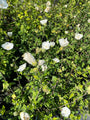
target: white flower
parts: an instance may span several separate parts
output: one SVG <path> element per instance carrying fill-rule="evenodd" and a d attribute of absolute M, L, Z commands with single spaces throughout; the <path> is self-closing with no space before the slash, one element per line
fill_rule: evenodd
<path fill-rule="evenodd" d="M 65 34 L 68 34 L 68 31 L 65 31 Z"/>
<path fill-rule="evenodd" d="M 45 62 L 45 60 L 39 60 L 38 63 L 39 66 L 43 65 Z"/>
<path fill-rule="evenodd" d="M 55 46 L 55 42 L 51 42 L 48 41 L 44 42 L 42 44 L 42 49 L 48 50 L 49 49 L 51 48 L 49 47 L 54 47 Z"/>
<path fill-rule="evenodd" d="M 21 65 L 20 65 L 18 69 L 16 70 L 22 72 L 26 67 L 26 63 L 25 63 Z"/>
<path fill-rule="evenodd" d="M 55 46 L 55 42 L 50 42 L 50 46 L 53 47 Z"/>
<path fill-rule="evenodd" d="M 47 42 L 43 42 L 42 45 L 42 49 L 48 50 L 49 48 L 50 50 L 50 45 L 49 41 L 45 41 Z"/>
<path fill-rule="evenodd" d="M 83 34 L 75 33 L 75 39 L 80 40 L 83 36 Z"/>
<path fill-rule="evenodd" d="M 73 17 L 76 18 L 76 16 Z"/>
<path fill-rule="evenodd" d="M 45 12 L 49 12 L 51 7 L 46 7 Z"/>
<path fill-rule="evenodd" d="M 53 61 L 57 63 L 61 61 L 57 58 L 54 58 Z"/>
<path fill-rule="evenodd" d="M 90 19 L 88 19 L 88 23 L 90 23 Z"/>
<path fill-rule="evenodd" d="M 29 120 L 30 118 L 29 114 L 25 112 L 21 112 L 20 115 L 21 120 Z"/>
<path fill-rule="evenodd" d="M 63 107 L 61 110 L 61 115 L 65 117 L 69 117 L 69 116 L 71 112 L 69 108 L 67 107 Z"/>
<path fill-rule="evenodd" d="M 43 72 L 44 71 L 47 69 L 47 65 L 42 65 L 41 67 Z"/>
<path fill-rule="evenodd" d="M 22 56 L 25 61 L 34 66 L 36 65 L 36 61 L 34 57 L 31 53 L 27 52 L 22 55 Z"/>
<path fill-rule="evenodd" d="M 9 50 L 13 49 L 14 45 L 13 43 L 7 42 L 3 44 L 2 43 L 1 47 L 6 50 Z"/>
<path fill-rule="evenodd" d="M 7 34 L 10 38 L 12 36 L 12 32 L 7 32 Z"/>
<path fill-rule="evenodd" d="M 59 44 L 60 42 L 61 47 L 64 47 L 68 45 L 69 43 L 67 39 L 66 37 L 66 39 L 62 38 L 63 39 L 59 39 Z"/>
<path fill-rule="evenodd" d="M 43 19 L 45 20 L 41 20 L 40 22 L 43 26 L 44 25 L 47 23 L 47 19 Z"/>
<path fill-rule="evenodd" d="M 49 1 L 47 1 L 46 6 L 50 6 L 51 4 L 51 2 Z"/>
<path fill-rule="evenodd" d="M 67 5 L 65 5 L 63 6 L 67 8 Z"/>
<path fill-rule="evenodd" d="M 0 0 L 0 8 L 5 9 L 7 9 L 8 5 L 6 1 L 7 0 Z"/>

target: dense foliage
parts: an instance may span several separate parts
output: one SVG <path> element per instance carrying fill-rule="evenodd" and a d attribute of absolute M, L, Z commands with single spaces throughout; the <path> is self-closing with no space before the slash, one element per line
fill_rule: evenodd
<path fill-rule="evenodd" d="M 51 0 L 50 11 L 46 12 L 44 11 L 46 7 L 47 0 L 7 0 L 8 5 L 8 9 L 0 9 L 0 84 L 0 93 L 1 93 L 0 97 L 3 101 L 0 106 L 0 114 L 1 118 L 11 120 L 20 120 L 20 112 L 27 112 L 30 116 L 30 120 L 58 120 L 63 119 L 67 120 L 68 118 L 61 116 L 61 109 L 66 106 L 70 109 L 71 113 L 69 117 L 72 120 L 80 120 L 80 114 L 83 114 L 87 108 L 88 102 L 88 98 L 90 92 L 87 92 L 87 88 L 90 84 L 89 80 L 90 76 L 90 44 L 90 19 L 89 21 L 90 15 L 89 9 L 90 4 L 90 0 L 62 0 L 54 1 L 56 0 Z M 23 59 L 22 55 L 27 52 L 31 53 L 34 57 L 37 64 L 30 64 Z M 46 50 L 42 48 L 42 43 L 47 41 L 56 43 L 55 45 Z M 9 50 L 4 49 L 2 46 L 6 41 L 14 44 L 13 49 Z M 68 43 L 66 46 L 61 46 L 59 42 L 62 38 L 66 39 L 67 37 Z M 38 66 L 38 61 L 43 59 L 45 62 L 46 68 L 42 70 L 42 66 Z M 20 65 L 24 64 L 25 62 L 26 68 L 22 71 L 17 70 Z M 78 33 L 81 34 L 82 38 L 78 40 L 74 35 Z M 47 19 L 47 23 L 43 26 L 40 21 Z M 54 58 L 58 58 L 60 60 L 57 62 L 53 61 Z M 8 36 L 7 32 L 12 32 L 12 36 Z"/>

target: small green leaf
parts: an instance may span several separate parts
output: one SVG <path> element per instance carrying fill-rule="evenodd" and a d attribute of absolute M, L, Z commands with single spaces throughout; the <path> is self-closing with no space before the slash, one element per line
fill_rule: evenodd
<path fill-rule="evenodd" d="M 81 75 L 85 76 L 83 77 L 87 77 L 87 75 L 85 73 Z"/>
<path fill-rule="evenodd" d="M 1 111 L 0 109 L 0 114 L 3 115 L 4 115 L 5 111 L 5 106 L 3 104 Z"/>
<path fill-rule="evenodd" d="M 74 95 L 74 93 L 71 93 L 69 97 L 70 100 Z"/>
<path fill-rule="evenodd" d="M 7 90 L 9 86 L 9 84 L 6 80 L 3 84 L 3 90 Z"/>

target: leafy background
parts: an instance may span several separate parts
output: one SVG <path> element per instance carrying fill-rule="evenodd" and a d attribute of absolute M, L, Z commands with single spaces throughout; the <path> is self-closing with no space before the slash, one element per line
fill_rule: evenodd
<path fill-rule="evenodd" d="M 86 90 L 88 85 L 90 85 L 89 79 L 90 79 L 90 48 L 90 31 L 89 29 L 90 25 L 87 21 L 90 17 L 89 7 L 90 1 L 86 0 L 62 0 L 54 1 L 56 0 L 51 1 L 51 8 L 50 12 L 46 13 L 44 12 L 46 5 L 47 0 L 38 0 L 40 1 L 32 0 L 34 1 L 26 0 L 7 0 L 9 7 L 5 10 L 0 10 L 0 46 L 4 43 L 8 41 L 14 43 L 14 47 L 11 51 L 7 51 L 0 47 L 0 81 L 1 81 L 0 88 L 0 93 L 1 103 L 0 108 L 1 118 L 11 120 L 15 120 L 20 119 L 19 113 L 22 111 L 28 112 L 31 120 L 36 120 L 34 119 L 43 120 L 52 120 L 66 119 L 61 116 L 60 112 L 62 107 L 66 106 L 70 108 L 71 112 L 70 119 L 72 120 L 76 119 L 80 120 L 80 114 L 85 113 L 88 108 L 88 101 L 90 96 L 88 95 Z M 22 54 L 28 51 L 37 59 L 37 63 L 39 59 L 44 59 L 48 67 L 46 71 L 42 72 L 40 68 L 27 64 L 26 69 L 22 72 L 17 72 L 18 66 L 26 62 L 22 58 Z M 48 51 L 41 51 L 42 42 L 49 40 L 55 42 L 55 47 L 50 48 Z M 67 38 L 69 42 L 69 46 L 62 48 L 59 44 L 59 38 Z M 75 37 L 76 32 L 82 33 L 85 36 L 80 40 L 76 40 Z M 42 26 L 39 21 L 44 19 L 48 19 L 48 22 L 46 26 Z M 52 59 L 56 57 L 60 59 L 60 63 L 54 63 Z M 11 38 L 7 34 L 8 31 L 14 32 Z M 36 11 L 34 4 L 37 4 L 40 10 Z M 80 29 L 76 28 L 79 23 L 80 25 Z M 68 34 L 65 34 L 65 31 L 68 31 Z M 65 6 L 63 5 L 67 5 L 67 9 Z"/>

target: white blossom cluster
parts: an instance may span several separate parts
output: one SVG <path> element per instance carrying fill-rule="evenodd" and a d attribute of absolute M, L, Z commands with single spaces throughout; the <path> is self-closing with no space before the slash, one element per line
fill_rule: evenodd
<path fill-rule="evenodd" d="M 42 42 L 42 49 L 48 50 L 49 49 L 51 48 L 49 47 L 54 47 L 55 46 L 55 42 L 44 41 L 46 42 Z"/>
<path fill-rule="evenodd" d="M 34 66 L 37 64 L 36 60 L 32 54 L 28 52 L 26 52 L 22 55 L 23 59 L 24 60 L 28 63 Z M 44 41 L 43 43 L 42 41 L 42 50 L 48 50 L 51 48 L 49 47 L 54 47 L 55 46 L 55 42 Z M 14 44 L 10 42 L 7 42 L 3 44 L 0 46 L 4 49 L 9 51 L 9 50 L 13 49 L 14 45 Z M 63 38 L 62 38 L 58 40 L 61 47 L 66 47 L 69 43 L 69 42 L 66 37 L 65 39 Z M 38 66 L 41 66 L 43 72 L 44 71 L 47 69 L 47 65 L 43 63 L 45 63 L 45 60 L 39 60 L 38 62 Z M 0 3 L 0 8 L 4 9 L 8 7 L 8 5 L 6 1 L 7 0 L 1 0 Z M 26 67 L 26 63 L 25 63 L 21 65 L 20 65 L 18 69 L 17 68 L 18 73 L 19 71 L 22 72 Z M 51 7 L 49 6 L 51 6 L 51 2 L 49 1 L 47 1 L 46 6 L 45 12 L 49 12 L 49 11 Z M 75 39 L 79 40 L 82 39 L 83 35 L 84 34 L 76 33 L 75 34 Z M 46 25 L 48 20 L 46 19 L 42 20 L 40 20 L 40 22 L 42 25 Z M 59 58 L 53 58 L 52 60 L 56 63 L 60 62 Z M 12 32 L 7 32 L 7 35 L 10 37 L 12 37 Z M 38 11 L 39 9 L 39 7 L 38 9 L 37 4 L 34 4 L 34 6 L 35 6 Z M 65 31 L 65 34 L 68 34 L 68 31 Z M 79 24 L 76 26 L 78 27 L 81 25 Z M 88 23 L 90 23 L 89 21 L 90 21 L 88 18 Z M 64 6 L 67 7 L 67 5 Z"/>
<path fill-rule="evenodd" d="M 49 0 L 46 4 L 46 7 L 44 11 L 47 13 L 50 11 L 51 7 L 50 8 L 51 2 Z"/>
<path fill-rule="evenodd" d="M 26 68 L 28 62 L 29 65 L 30 63 L 30 65 L 34 66 L 38 65 L 36 66 L 41 67 L 42 71 L 46 71 L 48 67 L 46 64 L 44 59 L 42 59 L 38 60 L 38 64 L 34 56 L 29 52 L 25 52 L 22 56 L 24 61 L 26 61 L 27 63 L 25 63 L 22 64 L 22 66 L 21 64 L 17 70 L 19 72 L 21 72 Z M 42 51 L 43 49 L 45 50 L 49 50 L 50 48 L 55 46 L 55 42 L 49 42 L 49 40 L 47 41 L 42 42 Z M 2 47 L 2 48 L 8 51 L 14 48 L 14 44 L 10 42 L 6 42 L 0 46 Z M 68 38 L 60 38 L 58 41 L 61 47 L 65 47 L 68 46 L 69 43 Z M 69 116 L 71 112 L 69 108 L 67 107 L 63 107 L 61 110 L 61 115 L 65 117 L 69 117 Z M 25 112 L 21 112 L 20 115 L 21 120 L 29 120 L 30 118 L 29 114 Z M 9 6 L 8 5 L 6 1 L 7 0 L 0 0 L 0 8 L 5 9 Z M 46 8 L 45 8 L 44 12 L 48 13 L 50 11 L 51 7 L 51 3 L 49 0 L 46 4 Z M 82 34 L 78 32 L 76 32 L 74 38 L 77 40 L 79 40 L 83 38 L 83 34 Z M 47 24 L 48 20 L 49 19 L 42 19 L 44 20 L 40 20 L 40 24 L 43 26 Z M 59 63 L 60 62 L 59 58 L 56 57 L 52 59 L 55 63 Z M 10 37 L 12 37 L 13 32 L 12 34 L 12 32 L 7 32 L 7 35 Z M 39 10 L 39 6 L 38 8 L 37 4 L 34 5 L 36 10 Z M 80 24 L 77 25 L 78 30 L 80 30 Z M 90 85 L 88 89 L 89 92 L 88 92 L 90 95 Z M 67 34 L 70 32 L 66 31 L 65 30 L 65 34 Z M 86 20 L 89 22 L 87 23 L 90 23 L 90 19 Z M 67 5 L 64 6 L 67 8 Z"/>

